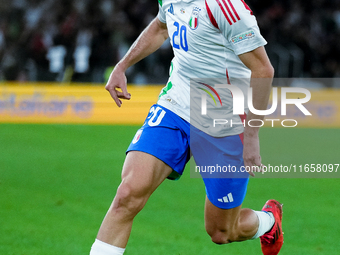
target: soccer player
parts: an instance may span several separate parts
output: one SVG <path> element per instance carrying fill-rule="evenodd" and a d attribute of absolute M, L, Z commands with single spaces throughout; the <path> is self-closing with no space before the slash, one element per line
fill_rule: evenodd
<path fill-rule="evenodd" d="M 252 96 L 254 108 L 258 110 L 266 110 L 274 72 L 264 48 L 266 42 L 261 35 L 255 18 L 251 10 L 243 0 L 159 0 L 159 14 L 141 34 L 124 57 L 115 67 L 106 86 L 117 106 L 123 105 L 121 99 L 129 100 L 131 96 L 127 90 L 125 73 L 126 69 L 157 50 L 169 36 L 174 53 L 174 57 L 171 64 L 169 81 L 160 94 L 157 104 L 152 106 L 144 124 L 137 132 L 128 149 L 122 172 L 122 180 L 115 197 L 103 221 L 90 253 L 92 255 L 114 255 L 123 254 L 129 238 L 134 217 L 144 206 L 150 196 L 165 179 L 178 179 L 192 153 L 197 165 L 210 165 L 218 161 L 220 165 L 236 161 L 238 168 L 255 166 L 262 167 L 260 154 L 258 128 L 246 124 L 229 127 L 214 134 L 197 126 L 190 125 L 190 79 L 194 77 L 199 78 L 226 78 L 232 85 L 235 78 L 247 78 L 253 91 Z M 205 204 L 205 222 L 206 230 L 214 243 L 222 244 L 253 239 L 260 237 L 263 255 L 278 254 L 284 241 L 281 227 L 282 215 L 282 205 L 275 200 L 267 200 L 261 212 L 241 207 L 246 193 L 248 178 L 203 178 L 207 194 Z M 250 112 L 237 118 L 252 120 L 256 127 L 254 119 L 264 119 Z M 190 130 L 195 130 L 202 139 L 204 145 L 198 140 L 190 141 Z M 204 150 L 209 150 L 214 157 L 204 157 Z"/>

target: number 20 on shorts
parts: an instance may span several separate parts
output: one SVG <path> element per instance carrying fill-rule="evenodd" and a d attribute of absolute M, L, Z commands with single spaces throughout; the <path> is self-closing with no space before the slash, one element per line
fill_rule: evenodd
<path fill-rule="evenodd" d="M 149 115 L 146 121 L 147 121 L 148 125 L 152 127 L 154 126 L 158 126 L 161 122 L 166 113 L 164 110 L 159 107 L 152 107 L 149 112 Z"/>

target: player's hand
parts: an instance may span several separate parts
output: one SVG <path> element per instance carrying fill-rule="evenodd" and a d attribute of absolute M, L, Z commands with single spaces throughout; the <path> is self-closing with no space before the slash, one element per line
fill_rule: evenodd
<path fill-rule="evenodd" d="M 244 137 L 244 146 L 243 153 L 244 165 L 249 172 L 250 175 L 254 177 L 255 176 L 255 172 L 262 172 L 263 170 L 263 166 L 261 163 L 260 148 L 259 143 L 259 139 L 258 135 L 251 136 L 247 136 L 245 132 Z"/>
<path fill-rule="evenodd" d="M 105 87 L 106 91 L 107 90 L 119 108 L 120 106 L 121 108 L 122 102 L 120 99 L 124 99 L 128 100 L 131 98 L 131 94 L 127 92 L 127 80 L 125 74 L 125 72 L 118 66 L 116 66 L 112 72 L 108 81 Z"/>

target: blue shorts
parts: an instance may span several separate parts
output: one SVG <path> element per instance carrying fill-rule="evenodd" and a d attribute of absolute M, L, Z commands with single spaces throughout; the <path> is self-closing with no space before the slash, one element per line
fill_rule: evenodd
<path fill-rule="evenodd" d="M 242 204 L 246 193 L 248 181 L 248 173 L 238 174 L 227 175 L 222 169 L 227 166 L 239 169 L 243 166 L 243 145 L 239 135 L 219 138 L 212 137 L 204 133 L 193 127 L 187 122 L 171 111 L 157 104 L 152 106 L 143 126 L 138 130 L 127 151 L 141 151 L 153 155 L 171 167 L 173 170 L 172 174 L 167 178 L 172 179 L 179 179 L 183 172 L 186 164 L 189 160 L 192 154 L 198 167 L 216 166 L 213 174 L 201 171 L 205 185 L 207 198 L 216 206 L 223 209 L 229 209 L 234 208 Z M 219 172 L 216 170 L 221 167 Z"/>

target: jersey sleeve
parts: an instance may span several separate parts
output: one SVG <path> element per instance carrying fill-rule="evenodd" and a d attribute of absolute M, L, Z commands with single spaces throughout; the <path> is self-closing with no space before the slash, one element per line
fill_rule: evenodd
<path fill-rule="evenodd" d="M 219 29 L 229 43 L 236 55 L 239 55 L 253 50 L 259 47 L 267 44 L 266 40 L 262 37 L 256 19 L 248 5 L 242 0 L 205 0 L 208 15 L 212 24 Z"/>
<path fill-rule="evenodd" d="M 166 16 L 165 12 L 162 7 L 162 1 L 158 1 L 159 3 L 159 9 L 158 14 L 157 16 L 159 20 L 163 23 L 166 23 Z"/>

